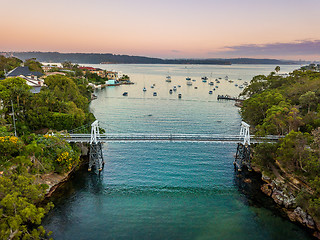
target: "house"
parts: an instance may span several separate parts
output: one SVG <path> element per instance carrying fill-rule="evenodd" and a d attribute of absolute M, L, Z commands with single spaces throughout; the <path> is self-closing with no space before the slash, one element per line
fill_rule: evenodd
<path fill-rule="evenodd" d="M 103 70 L 99 68 L 87 67 L 79 67 L 79 69 L 83 71 L 84 75 L 87 71 L 91 73 L 95 73 L 99 76 L 103 78 L 107 77 L 106 76 L 105 70 Z"/>
<path fill-rule="evenodd" d="M 114 80 L 118 79 L 118 73 L 113 71 L 108 71 L 106 72 L 107 74 L 107 78 L 110 79 L 116 79 Z"/>
<path fill-rule="evenodd" d="M 57 66 L 47 65 L 43 65 L 42 68 L 44 72 L 49 72 L 51 69 L 56 68 L 57 68 Z"/>
<path fill-rule="evenodd" d="M 44 82 L 40 77 L 44 75 L 40 72 L 31 72 L 27 66 L 23 66 L 25 67 L 18 67 L 9 72 L 5 75 L 7 77 L 5 78 L 18 77 L 23 78 L 29 86 L 33 87 L 34 88 L 30 91 L 36 93 L 40 91 L 41 87 L 44 86 Z"/>
<path fill-rule="evenodd" d="M 28 66 L 24 66 L 22 67 L 18 67 L 9 72 L 5 75 L 7 77 L 5 78 L 12 77 L 18 77 L 22 76 L 37 80 L 39 77 L 43 76 L 43 73 L 39 72 L 32 72 L 30 71 Z"/>

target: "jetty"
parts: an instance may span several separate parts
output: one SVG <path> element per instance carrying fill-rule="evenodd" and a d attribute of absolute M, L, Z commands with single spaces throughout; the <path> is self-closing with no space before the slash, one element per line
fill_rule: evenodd
<path fill-rule="evenodd" d="M 218 95 L 217 98 L 217 100 L 231 100 L 241 102 L 245 100 L 238 98 L 240 97 L 232 97 L 228 95 Z"/>

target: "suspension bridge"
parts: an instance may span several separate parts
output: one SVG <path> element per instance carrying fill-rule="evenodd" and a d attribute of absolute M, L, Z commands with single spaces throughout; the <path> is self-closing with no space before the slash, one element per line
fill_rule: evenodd
<path fill-rule="evenodd" d="M 165 134 L 143 133 L 114 133 L 100 134 L 98 119 L 96 121 L 91 124 L 91 134 L 83 133 L 84 128 L 82 127 L 72 130 L 72 132 L 64 137 L 68 142 L 79 143 L 86 143 L 90 144 L 89 159 L 89 166 L 88 170 L 91 171 L 92 167 L 96 167 L 100 171 L 103 169 L 104 161 L 102 151 L 102 144 L 106 142 L 159 142 L 164 141 L 187 142 L 232 142 L 237 143 L 237 150 L 234 163 L 235 167 L 240 171 L 244 165 L 250 170 L 251 168 L 251 154 L 250 145 L 251 143 L 274 142 L 279 140 L 280 136 L 270 135 L 262 137 L 258 136 L 250 136 L 250 125 L 244 122 L 241 123 L 240 131 L 240 135 L 210 134 Z M 82 131 L 82 133 L 73 133 L 77 131 Z"/>

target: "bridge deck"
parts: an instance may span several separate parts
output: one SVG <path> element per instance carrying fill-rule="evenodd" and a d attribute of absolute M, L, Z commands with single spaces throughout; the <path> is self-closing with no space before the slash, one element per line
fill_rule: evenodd
<path fill-rule="evenodd" d="M 102 142 L 134 142 L 143 141 L 147 142 L 152 141 L 175 141 L 180 142 L 178 141 L 185 142 L 239 142 L 243 140 L 243 136 L 237 135 L 230 135 L 208 134 L 154 134 L 150 133 L 132 134 L 124 134 L 118 133 L 120 134 L 101 134 L 99 140 Z M 91 134 L 69 134 L 66 138 L 68 142 L 90 142 L 91 138 Z M 251 136 L 251 143 L 267 142 L 271 142 L 278 141 L 280 137 L 278 136 L 269 136 L 263 137 Z"/>

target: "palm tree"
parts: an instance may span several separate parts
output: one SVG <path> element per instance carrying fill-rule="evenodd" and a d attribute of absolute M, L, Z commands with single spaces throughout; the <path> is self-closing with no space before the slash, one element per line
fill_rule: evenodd
<path fill-rule="evenodd" d="M 276 66 L 275 69 L 275 70 L 277 74 L 280 70 L 280 66 Z"/>

